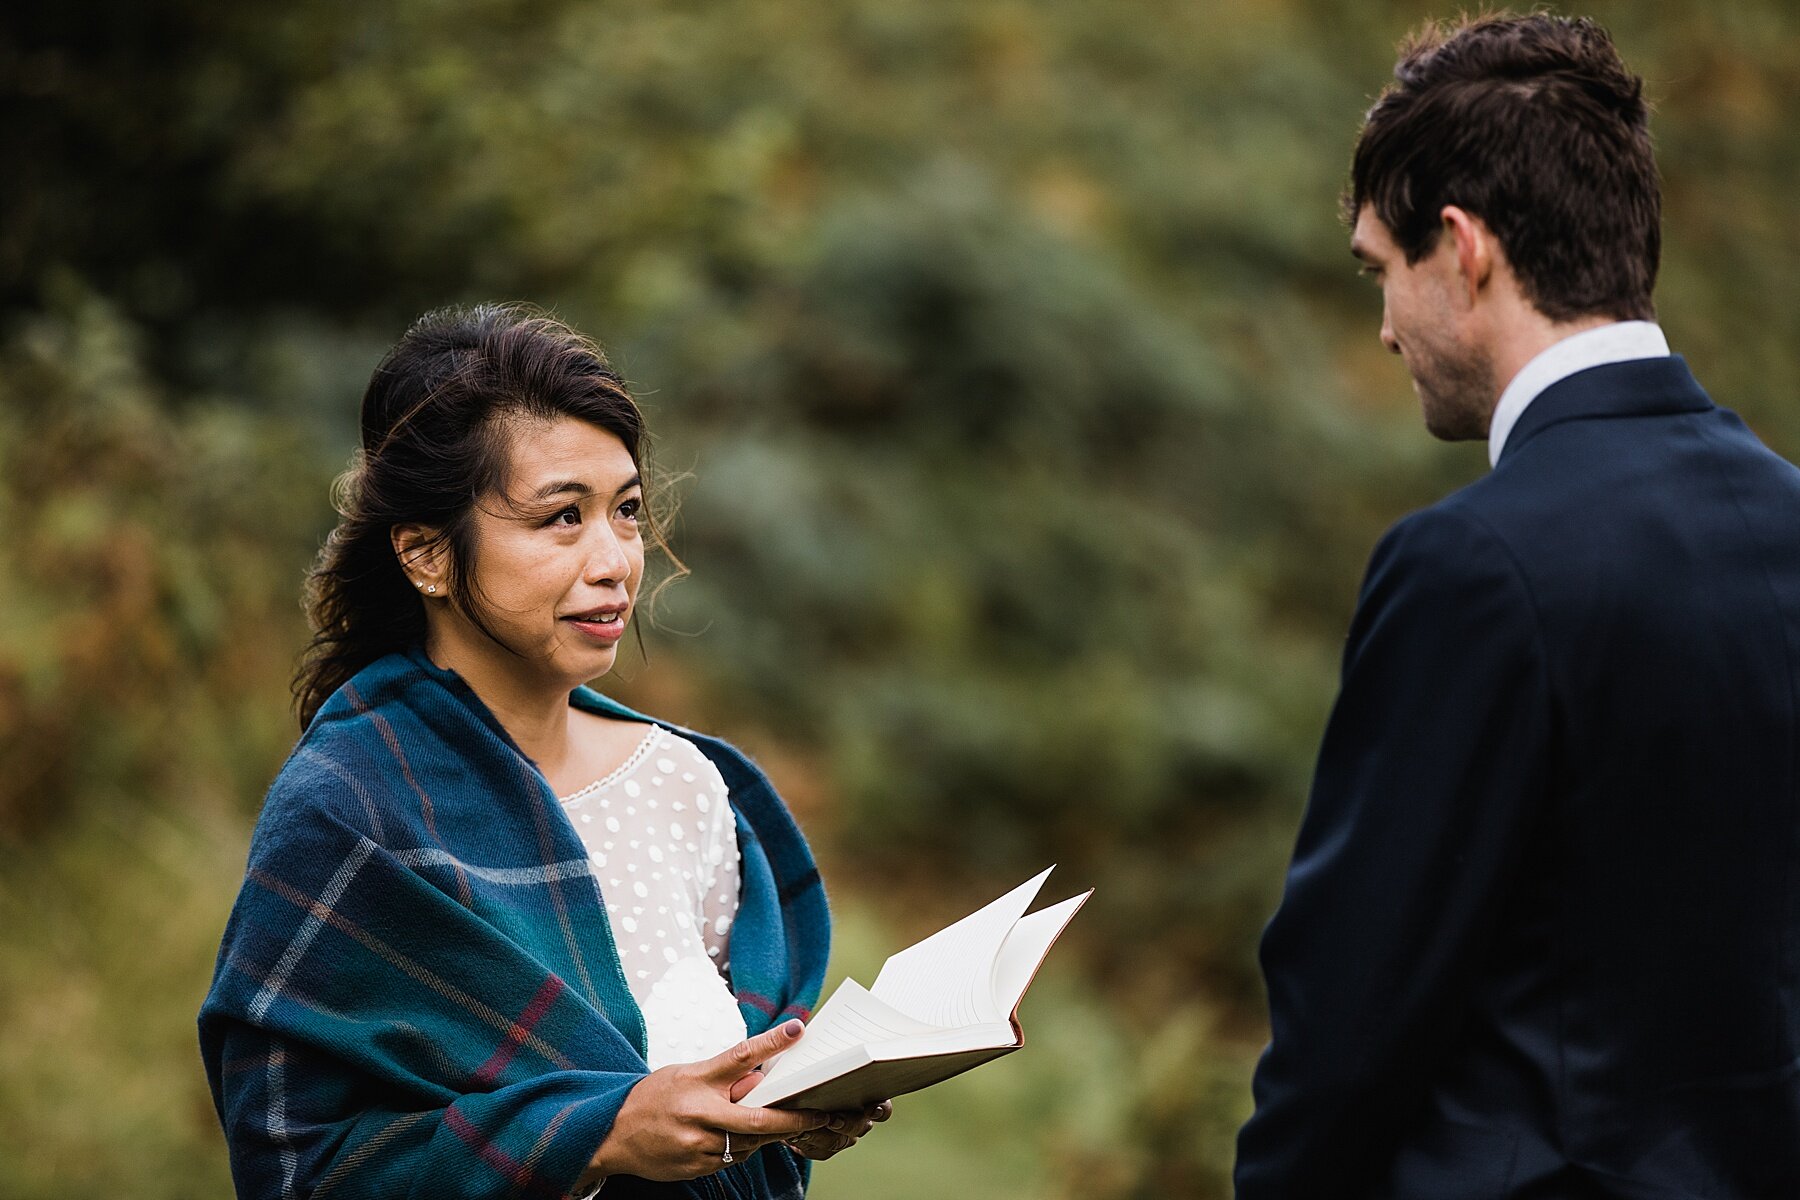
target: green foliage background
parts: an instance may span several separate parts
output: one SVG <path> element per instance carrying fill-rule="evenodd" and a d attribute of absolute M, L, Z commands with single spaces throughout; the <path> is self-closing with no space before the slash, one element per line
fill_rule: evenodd
<path fill-rule="evenodd" d="M 229 1177 L 191 1031 L 261 794 L 293 738 L 286 679 L 303 634 L 300 575 L 332 519 L 327 486 L 352 447 L 361 381 L 413 314 L 450 300 L 530 299 L 600 337 L 645 398 L 692 576 L 665 594 L 648 652 L 608 684 L 628 699 L 732 735 L 769 763 L 821 846 L 843 926 L 839 964 L 866 977 L 887 951 L 1054 860 L 1060 893 L 1100 890 L 1025 1010 L 1033 1052 L 906 1102 L 892 1125 L 816 1175 L 815 1197 L 992 1196 L 1223 1196 L 1262 1022 L 1254 937 L 1275 901 L 1364 555 L 1385 524 L 1483 470 L 1481 447 L 1440 447 L 1422 434 L 1402 369 L 1375 344 L 1380 301 L 1354 278 L 1334 204 L 1360 114 L 1388 73 L 1395 39 L 1436 9 L 1408 0 L 877 3 L 300 0 L 277 9 L 186 0 L 104 0 L 76 6 L 16 6 L 0 18 L 0 912 L 0 1196 L 47 1196 L 128 1184 L 144 1200 L 229 1194 Z M 1799 18 L 1780 0 L 1682 6 L 1594 3 L 1650 86 L 1666 186 L 1663 324 L 1714 392 L 1783 452 L 1800 452 L 1796 371 Z"/>

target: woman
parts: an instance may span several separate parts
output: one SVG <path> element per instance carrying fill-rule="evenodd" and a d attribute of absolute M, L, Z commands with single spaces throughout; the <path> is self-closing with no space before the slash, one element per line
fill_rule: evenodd
<path fill-rule="evenodd" d="M 889 1110 L 830 1114 L 741 1108 L 757 1067 L 792 1043 L 820 989 L 829 945 L 825 898 L 807 847 L 765 776 L 727 744 L 643 718 L 582 685 L 610 670 L 638 600 L 647 545 L 658 541 L 645 502 L 642 417 L 597 348 L 556 321 L 509 307 L 485 307 L 424 317 L 378 366 L 363 401 L 360 460 L 342 483 L 342 516 L 309 580 L 308 609 L 317 631 L 295 684 L 305 734 L 269 791 L 200 1021 L 201 1045 L 241 1196 L 500 1197 L 586 1194 L 777 1198 L 803 1195 L 808 1163 L 849 1146 Z"/>

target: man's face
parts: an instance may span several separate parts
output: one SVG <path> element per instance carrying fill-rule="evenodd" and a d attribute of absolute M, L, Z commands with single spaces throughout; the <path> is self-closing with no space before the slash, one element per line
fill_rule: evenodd
<path fill-rule="evenodd" d="M 1413 380 L 1428 432 L 1445 440 L 1485 439 L 1499 392 L 1490 355 L 1475 333 L 1454 239 L 1448 231 L 1441 233 L 1432 252 L 1410 265 L 1383 222 L 1365 205 L 1358 214 L 1350 249 L 1382 289 L 1384 306 L 1380 338 L 1389 351 L 1401 356 Z"/>

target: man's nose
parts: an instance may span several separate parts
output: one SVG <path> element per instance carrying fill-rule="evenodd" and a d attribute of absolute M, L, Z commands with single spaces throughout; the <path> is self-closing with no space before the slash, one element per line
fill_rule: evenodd
<path fill-rule="evenodd" d="M 1390 353 L 1398 355 L 1400 352 L 1400 348 L 1384 309 L 1382 324 L 1379 335 L 1381 342 Z"/>

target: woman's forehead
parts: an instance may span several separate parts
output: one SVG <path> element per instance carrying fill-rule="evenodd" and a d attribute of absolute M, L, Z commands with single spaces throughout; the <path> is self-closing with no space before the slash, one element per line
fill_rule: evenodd
<path fill-rule="evenodd" d="M 592 491 L 609 492 L 617 489 L 637 474 L 637 466 L 620 437 L 600 427 L 572 417 L 560 415 L 548 420 L 523 420 L 512 422 L 509 432 L 509 472 L 514 488 L 529 494 L 564 483 L 579 484 Z"/>

